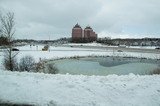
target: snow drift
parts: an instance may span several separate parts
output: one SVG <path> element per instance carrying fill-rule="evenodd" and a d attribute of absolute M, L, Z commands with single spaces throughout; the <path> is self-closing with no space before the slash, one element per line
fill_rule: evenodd
<path fill-rule="evenodd" d="M 15 72 L 0 71 L 0 101 L 6 102 L 26 104 L 30 104 L 44 106 L 56 106 L 54 105 L 61 106 L 99 106 L 131 106 L 129 105 L 136 106 L 160 106 L 160 75 L 147 76 L 143 76 L 135 75 L 131 74 L 122 76 L 113 75 L 105 76 L 95 76 L 73 75 L 55 75 L 45 74 L 39 73 Z"/>

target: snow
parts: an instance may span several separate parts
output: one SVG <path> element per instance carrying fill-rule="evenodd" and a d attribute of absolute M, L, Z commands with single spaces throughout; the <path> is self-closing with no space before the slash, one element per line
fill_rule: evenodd
<path fill-rule="evenodd" d="M 18 54 L 18 57 L 22 57 L 26 55 L 30 55 L 34 57 L 37 61 L 39 58 L 46 59 L 52 59 L 65 57 L 80 56 L 115 56 L 130 57 L 146 58 L 159 59 L 160 59 L 160 54 L 148 53 L 141 53 L 125 52 L 121 53 L 117 52 L 107 51 L 103 50 L 105 51 L 77 51 L 79 52 L 75 51 L 49 51 L 51 52 L 47 51 L 29 51 L 27 52 L 23 51 Z"/>
<path fill-rule="evenodd" d="M 24 73 L 14 72 L 0 71 L 0 99 L 4 101 L 9 101 L 13 103 L 22 103 L 38 105 L 43 106 L 51 105 L 64 106 L 94 106 L 126 106 L 130 105 L 135 106 L 160 106 L 160 75 L 146 76 L 140 76 L 131 74 L 123 76 L 112 75 L 106 76 L 95 76 L 73 75 L 53 75 L 38 73 L 32 73 L 22 72 Z"/>
<path fill-rule="evenodd" d="M 155 49 L 157 47 L 155 46 L 130 46 L 127 48 L 132 48 L 145 49 Z"/>
<path fill-rule="evenodd" d="M 101 76 L 96 76 L 74 75 L 68 75 L 70 74 L 62 75 L 58 74 L 54 75 L 41 73 L 15 72 L 4 71 L 0 65 L 0 102 L 22 103 L 38 105 L 43 106 L 56 106 L 54 105 L 63 106 L 122 106 L 126 106 L 130 105 L 135 106 L 160 106 L 160 75 L 145 75 L 141 76 L 132 74 L 120 76 L 115 75 Z M 63 57 L 80 56 L 115 56 L 134 57 L 160 59 L 160 54 L 150 53 L 121 52 L 119 52 L 112 50 L 85 48 L 61 47 L 51 46 L 49 51 L 41 51 L 43 45 L 33 46 L 28 45 L 17 48 L 20 49 L 19 53 L 17 57 L 19 59 L 26 55 L 30 55 L 34 57 L 37 62 L 40 58 L 43 59 L 54 59 Z M 2 62 L 3 52 L 0 52 L 0 62 Z"/>
<path fill-rule="evenodd" d="M 103 45 L 100 43 L 96 43 L 92 42 L 94 43 L 74 43 L 62 44 L 64 45 L 77 46 L 106 46 L 108 45 Z"/>
<path fill-rule="evenodd" d="M 108 49 L 100 48 L 102 49 L 89 48 L 68 47 L 58 46 L 50 46 L 49 51 L 42 51 L 42 47 L 43 49 L 44 45 L 38 45 L 32 46 L 28 45 L 24 46 L 17 47 L 20 51 L 18 55 L 17 56 L 18 59 L 27 55 L 33 56 L 37 62 L 40 59 L 53 59 L 66 57 L 81 56 L 114 56 L 131 57 L 146 58 L 159 59 L 160 59 L 160 54 L 150 53 L 131 52 L 119 52 L 113 49 Z M 3 56 L 3 52 L 0 52 L 0 60 Z M 95 43 L 94 45 L 96 45 Z"/>
<path fill-rule="evenodd" d="M 115 46 L 105 45 L 100 43 L 96 43 L 94 42 L 92 43 L 72 43 L 64 44 L 62 45 L 75 46 L 85 46 L 98 47 L 117 47 L 119 46 Z M 155 46 L 130 46 L 120 45 L 127 48 L 132 48 L 145 49 L 154 49 L 157 47 Z"/>

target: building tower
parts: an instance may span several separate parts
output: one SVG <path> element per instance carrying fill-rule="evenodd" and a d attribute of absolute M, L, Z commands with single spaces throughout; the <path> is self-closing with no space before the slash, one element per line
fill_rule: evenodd
<path fill-rule="evenodd" d="M 73 27 L 72 32 L 72 41 L 75 42 L 81 42 L 83 38 L 82 34 L 83 32 L 83 31 L 80 25 L 78 23 Z"/>
<path fill-rule="evenodd" d="M 90 26 L 87 26 L 84 30 L 84 39 L 87 43 L 88 42 L 96 41 L 97 37 L 97 35 Z"/>

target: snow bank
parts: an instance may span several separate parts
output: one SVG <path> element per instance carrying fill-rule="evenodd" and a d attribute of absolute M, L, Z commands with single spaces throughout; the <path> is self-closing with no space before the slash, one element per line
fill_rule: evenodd
<path fill-rule="evenodd" d="M 51 106 L 55 105 L 62 106 L 94 106 L 132 106 L 160 106 L 160 75 L 146 76 L 142 76 L 130 74 L 131 75 L 121 76 L 114 75 L 104 76 L 94 76 L 72 75 L 53 75 L 37 73 L 31 73 L 23 72 L 25 73 L 14 72 L 0 71 L 0 101 L 9 101 L 13 103 L 21 103 L 38 105 L 43 106 L 51 105 Z"/>
<path fill-rule="evenodd" d="M 93 46 L 98 47 L 117 47 L 119 46 L 115 46 L 105 45 L 100 43 L 96 43 L 94 42 L 92 43 L 72 43 L 64 44 L 62 45 L 76 46 L 90 46 L 93 47 L 91 46 L 95 47 Z M 154 49 L 157 47 L 155 46 L 128 46 L 130 47 L 126 46 L 126 48 L 132 48 L 145 49 Z"/>
<path fill-rule="evenodd" d="M 130 46 L 127 48 L 132 48 L 145 49 L 155 49 L 157 47 L 155 46 Z"/>
<path fill-rule="evenodd" d="M 70 43 L 66 44 L 62 44 L 64 45 L 77 46 L 106 46 L 108 45 L 103 45 L 100 43 Z"/>
<path fill-rule="evenodd" d="M 160 106 L 160 75 L 146 76 L 140 76 L 131 74 L 124 76 L 111 75 L 107 76 L 95 76 L 73 75 L 53 75 L 38 73 L 32 73 L 22 72 L 24 73 L 3 71 L 0 68 L 0 101 L 7 102 L 7 101 L 15 103 L 26 104 L 32 104 L 44 106 L 51 105 L 66 106 L 94 106 L 92 105 L 101 106 L 122 106 L 127 105 L 125 106 L 131 105 L 136 106 L 134 105 L 145 106 Z M 135 57 L 139 57 L 139 58 L 143 57 L 147 58 L 160 59 L 160 54 L 148 53 L 121 52 L 114 51 L 101 49 L 101 50 L 81 48 L 61 47 L 51 47 L 50 50 L 52 51 L 41 51 L 43 45 L 41 46 L 27 46 L 19 47 L 20 51 L 18 55 L 18 59 L 26 55 L 30 55 L 34 57 L 38 62 L 39 58 L 44 59 L 52 59 L 64 57 L 79 56 L 97 55 L 104 56 L 114 56 Z M 0 52 L 0 62 L 2 62 L 3 52 Z"/>

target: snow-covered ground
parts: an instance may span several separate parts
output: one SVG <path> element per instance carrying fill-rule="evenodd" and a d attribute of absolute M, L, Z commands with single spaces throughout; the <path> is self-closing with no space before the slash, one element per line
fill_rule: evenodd
<path fill-rule="evenodd" d="M 81 48 L 65 47 L 58 47 L 52 46 L 50 47 L 50 51 L 41 51 L 43 46 L 38 46 L 38 51 L 37 52 L 37 47 L 35 46 L 34 46 L 30 48 L 29 46 L 25 46 L 18 49 L 25 51 L 21 51 L 20 52 L 18 55 L 19 58 L 25 56 L 25 55 L 29 55 L 33 56 L 36 60 L 39 60 L 39 58 L 44 59 L 52 59 L 64 57 L 79 56 L 117 56 L 130 57 L 149 58 L 156 59 L 160 59 L 160 54 L 150 53 L 146 53 L 124 52 L 126 51 L 122 52 L 119 52 L 115 50 L 105 49 L 101 49 L 85 48 Z M 27 51 L 26 52 L 25 50 L 29 50 Z"/>
<path fill-rule="evenodd" d="M 132 48 L 145 49 L 155 49 L 157 47 L 155 46 L 130 46 L 127 48 Z"/>
<path fill-rule="evenodd" d="M 38 105 L 43 106 L 100 106 L 160 106 L 160 75 L 146 76 L 140 76 L 131 74 L 123 76 L 112 75 L 106 76 L 95 76 L 73 75 L 51 75 L 36 73 L 38 74 L 23 72 L 25 73 L 0 71 L 0 101 L 5 102 L 9 101 L 12 103 L 21 103 Z"/>
<path fill-rule="evenodd" d="M 104 45 L 100 43 L 77 43 L 79 44 L 75 43 L 67 43 L 69 44 L 64 44 L 62 45 L 75 46 L 85 46 L 98 47 L 117 47 L 119 46 L 114 46 Z M 154 49 L 157 47 L 155 46 L 126 46 L 126 48 L 132 48 L 145 49 Z M 124 46 L 124 45 L 123 44 L 123 46 Z"/>
<path fill-rule="evenodd" d="M 61 74 L 53 75 L 45 74 L 41 73 L 13 72 L 4 71 L 0 68 L 0 102 L 4 102 L 32 104 L 36 105 L 45 106 L 57 106 L 55 105 L 62 106 L 131 106 L 160 106 L 160 75 L 144 76 L 135 75 L 131 74 L 122 76 L 113 75 L 105 76 L 95 76 L 73 75 L 59 75 Z M 28 46 L 18 47 L 20 50 L 18 55 L 18 59 L 26 55 L 30 55 L 34 57 L 37 61 L 41 58 L 42 59 L 53 59 L 62 57 L 79 56 L 97 55 L 104 56 L 108 56 L 141 57 L 157 59 L 160 59 L 160 54 L 148 53 L 123 52 L 119 52 L 112 50 L 82 48 L 62 47 L 58 47 L 52 46 L 49 51 L 41 51 L 43 46 L 37 45 L 39 46 L 31 46 L 33 47 Z M 0 52 L 0 60 L 2 63 L 3 53 L 4 52 Z"/>
<path fill-rule="evenodd" d="M 52 59 L 65 57 L 80 56 L 116 56 L 131 57 L 148 58 L 156 59 L 160 59 L 160 54 L 151 53 L 129 52 L 119 52 L 113 49 L 114 50 L 110 49 L 106 49 L 102 48 L 103 49 L 86 48 L 67 47 L 54 46 L 50 46 L 50 47 L 49 51 L 42 51 L 42 47 L 43 49 L 44 45 L 33 46 L 27 45 L 25 46 L 16 47 L 20 50 L 20 51 L 17 57 L 18 59 L 24 56 L 29 55 L 33 56 L 36 60 L 37 62 L 40 58 L 43 59 Z M 0 58 L 4 57 L 3 56 L 3 52 L 0 52 Z"/>
<path fill-rule="evenodd" d="M 77 46 L 104 46 L 104 47 L 108 45 L 103 45 L 100 43 L 69 43 L 67 44 L 62 44 L 64 45 Z"/>

